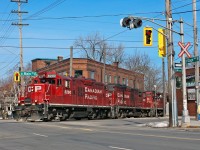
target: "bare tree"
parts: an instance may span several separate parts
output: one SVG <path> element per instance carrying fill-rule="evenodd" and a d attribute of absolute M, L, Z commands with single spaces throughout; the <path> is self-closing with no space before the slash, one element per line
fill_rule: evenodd
<path fill-rule="evenodd" d="M 94 33 L 96 34 L 89 35 L 85 37 L 80 37 L 74 42 L 74 46 L 78 48 L 80 48 L 84 51 L 83 56 L 83 57 L 95 60 L 101 62 L 103 62 L 104 55 L 106 55 L 106 62 L 109 63 L 116 62 L 116 61 L 120 63 L 122 62 L 122 58 L 124 54 L 124 48 L 122 44 L 120 44 L 117 46 L 116 46 L 113 44 L 108 43 L 99 33 Z"/>
<path fill-rule="evenodd" d="M 14 76 L 14 72 L 17 70 L 15 69 L 19 67 L 17 65 L 15 66 L 9 70 L 8 70 L 7 74 L 9 74 L 6 78 L 2 79 L 0 79 L 0 93 L 4 93 L 4 96 L 6 92 L 6 95 L 14 96 L 16 91 L 14 88 L 15 88 L 13 78 L 14 80 L 13 74 Z M 31 63 L 29 63 L 25 66 L 24 70 L 27 71 L 31 71 Z M 26 77 L 25 80 L 25 82 L 29 80 L 30 77 Z M 1 101 L 3 101 L 2 98 Z"/>
<path fill-rule="evenodd" d="M 136 51 L 135 52 L 133 55 L 129 55 L 125 60 L 124 63 L 126 68 L 133 71 L 141 73 L 145 73 L 149 68 L 150 64 L 150 59 L 148 55 L 144 53 L 145 54 L 141 54 Z"/>
<path fill-rule="evenodd" d="M 109 46 L 107 50 L 107 59 L 106 59 L 108 63 L 118 62 L 120 64 L 124 61 L 125 55 L 124 50 L 124 46 L 121 44 L 120 44 L 117 46 L 114 45 L 116 44 L 113 44 Z"/>
<path fill-rule="evenodd" d="M 158 90 L 161 89 L 162 85 L 161 78 L 162 80 L 161 76 L 162 70 L 153 64 L 150 59 L 148 55 L 144 53 L 144 54 L 139 53 L 136 51 L 133 55 L 129 55 L 125 61 L 124 64 L 125 68 L 126 68 L 132 71 L 137 72 L 144 74 L 145 78 L 145 84 L 144 82 L 145 90 L 150 91 L 154 90 L 154 85 L 157 85 L 157 88 Z"/>

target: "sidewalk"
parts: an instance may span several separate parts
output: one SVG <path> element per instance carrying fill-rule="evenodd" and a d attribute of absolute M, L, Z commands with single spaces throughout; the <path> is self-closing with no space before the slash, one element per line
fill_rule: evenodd
<path fill-rule="evenodd" d="M 182 117 L 179 116 L 178 119 L 178 127 L 174 127 L 176 128 L 183 129 L 199 129 L 200 132 L 200 120 L 198 121 L 194 118 L 196 117 L 191 116 L 190 119 L 190 124 L 189 122 L 187 126 L 183 126 L 181 125 L 182 121 Z M 169 122 L 168 118 L 170 117 L 164 117 L 168 120 L 166 121 L 160 121 L 150 122 L 145 125 L 149 127 L 160 128 L 165 128 L 169 127 Z"/>
<path fill-rule="evenodd" d="M 188 127 L 185 128 L 200 128 L 200 120 L 197 121 L 194 117 L 191 117 L 190 120 L 190 126 Z M 181 125 L 181 121 L 180 119 L 180 123 Z"/>

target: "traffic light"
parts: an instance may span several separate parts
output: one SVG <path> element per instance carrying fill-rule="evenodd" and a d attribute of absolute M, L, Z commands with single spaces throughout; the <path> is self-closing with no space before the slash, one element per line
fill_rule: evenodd
<path fill-rule="evenodd" d="M 20 80 L 20 73 L 19 72 L 15 72 L 14 75 L 14 80 L 15 82 L 19 82 Z"/>
<path fill-rule="evenodd" d="M 140 18 L 128 17 L 124 17 L 126 18 L 122 18 L 120 21 L 120 24 L 122 27 L 126 27 L 130 29 L 137 28 L 141 27 L 142 25 L 142 20 Z"/>
<path fill-rule="evenodd" d="M 166 41 L 165 38 L 166 40 L 165 34 L 165 30 L 161 28 L 159 28 L 158 31 L 158 53 L 159 57 L 165 57 L 166 55 Z"/>
<path fill-rule="evenodd" d="M 153 37 L 152 28 L 150 27 L 145 27 L 143 31 L 144 33 L 143 32 L 144 36 L 144 40 L 143 38 L 144 44 L 144 46 L 152 46 L 153 42 Z"/>

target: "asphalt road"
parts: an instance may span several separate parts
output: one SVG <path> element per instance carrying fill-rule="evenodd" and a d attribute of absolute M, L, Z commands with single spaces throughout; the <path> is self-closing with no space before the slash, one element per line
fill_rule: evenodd
<path fill-rule="evenodd" d="M 187 131 L 178 129 L 164 128 L 150 128 L 142 125 L 144 123 L 154 121 L 158 121 L 154 119 L 141 119 L 131 118 L 129 119 L 98 120 L 84 120 L 76 121 L 54 122 L 18 122 L 11 120 L 0 120 L 0 150 L 200 150 L 200 130 L 191 131 Z"/>

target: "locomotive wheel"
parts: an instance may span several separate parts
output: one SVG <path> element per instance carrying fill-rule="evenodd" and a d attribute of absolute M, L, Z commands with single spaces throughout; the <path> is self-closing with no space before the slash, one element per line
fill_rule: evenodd
<path fill-rule="evenodd" d="M 88 116 L 88 120 L 92 120 L 95 119 L 96 115 L 95 113 L 91 113 L 93 114 Z"/>

